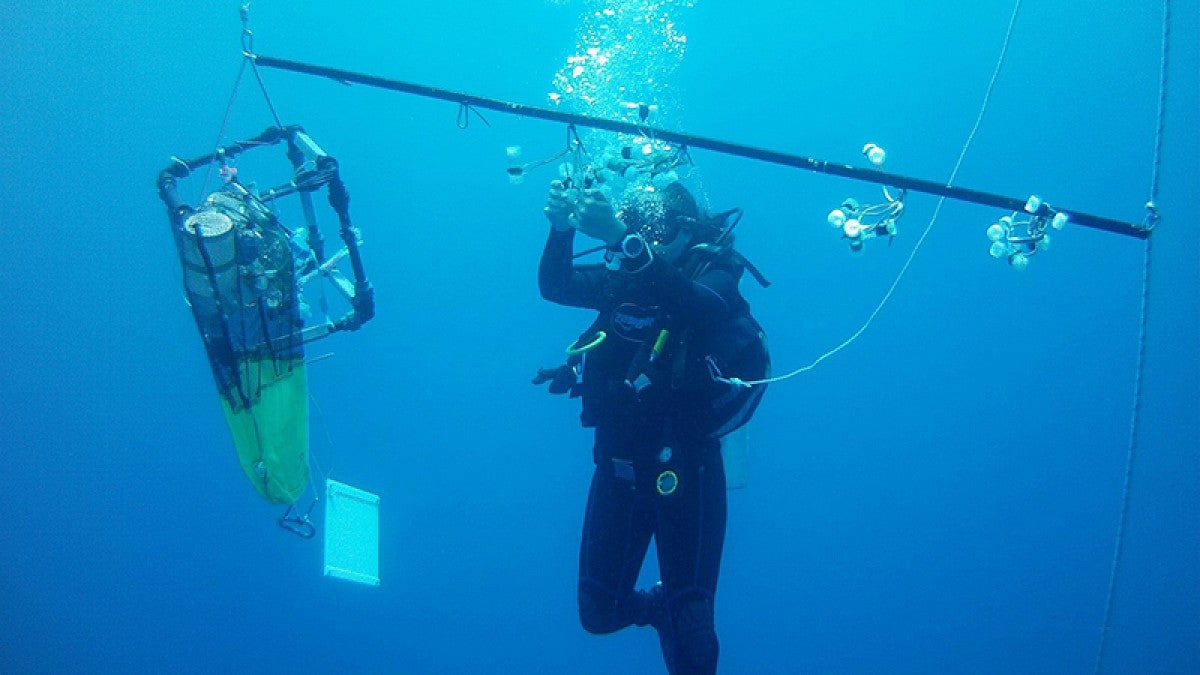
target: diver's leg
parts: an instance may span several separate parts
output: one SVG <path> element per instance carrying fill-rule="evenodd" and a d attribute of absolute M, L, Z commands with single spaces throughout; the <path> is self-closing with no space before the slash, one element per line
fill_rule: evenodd
<path fill-rule="evenodd" d="M 594 472 L 587 505 L 581 545 L 578 593 L 579 616 L 583 628 L 590 633 L 603 634 L 614 632 L 635 623 L 645 625 L 647 594 L 633 590 L 654 528 L 654 513 L 652 501 L 637 496 L 632 481 L 615 476 L 610 464 L 600 463 Z"/>
<path fill-rule="evenodd" d="M 672 675 L 715 674 L 719 652 L 719 644 L 715 629 L 715 596 L 726 524 L 726 491 L 724 471 L 718 450 L 704 453 L 708 459 L 699 466 L 679 471 L 679 481 L 675 493 L 658 497 L 658 527 L 655 535 L 662 577 L 665 619 L 659 627 L 660 641 L 668 670 Z"/>

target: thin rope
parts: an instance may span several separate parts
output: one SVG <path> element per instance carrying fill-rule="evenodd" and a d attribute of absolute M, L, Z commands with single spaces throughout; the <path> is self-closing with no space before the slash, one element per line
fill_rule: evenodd
<path fill-rule="evenodd" d="M 1124 538 L 1128 523 L 1134 463 L 1139 444 L 1143 399 L 1151 267 L 1153 237 L 1146 237 L 1144 253 L 1137 358 L 1134 382 L 1134 393 L 1130 419 L 1129 434 L 1121 498 L 1121 507 L 1105 601 L 1104 618 L 1093 671 L 1098 675 L 1103 668 L 1115 605 L 1115 591 L 1124 550 Z M 1159 194 L 1166 100 L 1171 12 L 1170 0 L 1164 0 L 1160 72 L 1160 85 L 1151 176 L 1150 198 L 1147 204 L 1146 228 L 1152 229 L 1159 220 L 1157 200 Z"/>
<path fill-rule="evenodd" d="M 214 146 L 213 154 L 216 154 L 220 149 L 225 132 L 246 66 L 248 59 L 243 59 L 228 102 L 223 117 Z M 207 168 L 200 195 L 201 200 L 207 194 L 207 189 L 215 162 L 210 162 Z"/>
<path fill-rule="evenodd" d="M 254 35 L 249 26 L 249 13 L 252 2 L 247 2 L 239 8 L 242 25 L 241 41 L 244 60 L 249 62 L 269 110 L 275 122 L 277 128 L 283 128 L 280 118 L 268 93 L 263 79 L 255 61 L 254 44 Z"/>
<path fill-rule="evenodd" d="M 760 380 L 744 381 L 745 385 L 756 385 L 778 382 L 812 370 L 821 363 L 846 348 L 861 336 L 873 322 L 889 301 L 933 228 L 947 197 L 941 196 L 937 202 L 931 219 L 888 290 L 861 327 L 842 343 L 820 356 L 810 364 L 799 368 L 784 375 Z M 1021 0 L 1017 0 L 1012 11 L 999 57 L 987 88 L 976 120 L 962 148 L 947 182 L 948 186 L 953 184 L 981 125 L 1010 44 L 1012 34 L 1021 4 Z"/>
<path fill-rule="evenodd" d="M 1147 238 L 1145 247 L 1141 305 L 1141 317 L 1138 341 L 1138 353 L 1134 387 L 1134 393 L 1121 498 L 1121 509 L 1115 541 L 1105 602 L 1104 619 L 1093 672 L 1099 674 L 1102 669 L 1112 622 L 1116 584 L 1124 549 L 1124 537 L 1128 519 L 1134 460 L 1138 446 L 1143 388 L 1143 371 L 1146 351 L 1145 342 L 1148 307 L 1152 238 Z"/>
<path fill-rule="evenodd" d="M 267 91 L 266 87 L 256 63 L 255 64 L 248 56 L 246 61 L 250 61 L 252 70 L 259 85 L 269 110 L 275 122 L 277 128 L 283 128 L 281 120 Z"/>
<path fill-rule="evenodd" d="M 1150 202 L 1156 210 L 1160 183 L 1161 165 L 1167 89 L 1171 7 L 1170 0 L 1164 0 L 1162 39 L 1160 66 L 1160 89 L 1159 93 L 1156 126 L 1156 132 L 1150 190 Z"/>
<path fill-rule="evenodd" d="M 329 426 L 324 412 L 314 396 L 309 392 L 309 400 L 317 411 L 321 427 L 331 452 L 336 456 L 337 452 L 337 447 L 329 430 Z M 334 459 L 330 460 L 328 470 L 323 470 L 315 453 L 310 449 L 310 453 L 314 464 L 323 481 L 328 479 L 334 467 L 333 466 Z"/>

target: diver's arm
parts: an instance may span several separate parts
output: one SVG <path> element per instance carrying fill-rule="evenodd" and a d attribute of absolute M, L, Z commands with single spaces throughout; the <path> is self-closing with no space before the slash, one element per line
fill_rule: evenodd
<path fill-rule="evenodd" d="M 701 323 L 723 317 L 743 306 L 745 302 L 740 293 L 736 276 L 724 268 L 711 268 L 695 280 L 690 279 L 675 265 L 660 257 L 654 257 L 644 264 L 633 268 L 644 283 L 657 290 L 654 294 L 659 302 L 677 317 Z M 632 269 L 623 263 L 622 269 Z"/>
<path fill-rule="evenodd" d="M 723 269 L 711 269 L 696 280 L 689 280 L 675 265 L 665 264 L 657 272 L 669 306 L 674 305 L 677 316 L 698 323 L 721 318 L 736 310 L 745 303 L 739 292 L 737 281 L 733 275 Z"/>
<path fill-rule="evenodd" d="M 565 305 L 593 309 L 600 309 L 605 271 L 602 266 L 573 266 L 573 250 L 574 228 L 562 230 L 553 227 L 546 242 L 540 262 L 538 277 L 541 294 L 546 300 Z"/>

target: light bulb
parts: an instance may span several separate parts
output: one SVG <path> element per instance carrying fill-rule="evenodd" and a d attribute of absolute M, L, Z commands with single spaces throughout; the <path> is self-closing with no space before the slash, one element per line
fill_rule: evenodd
<path fill-rule="evenodd" d="M 886 158 L 886 152 L 879 146 L 873 143 L 867 143 L 863 149 L 863 154 L 866 156 L 870 163 L 877 167 L 882 165 Z"/>

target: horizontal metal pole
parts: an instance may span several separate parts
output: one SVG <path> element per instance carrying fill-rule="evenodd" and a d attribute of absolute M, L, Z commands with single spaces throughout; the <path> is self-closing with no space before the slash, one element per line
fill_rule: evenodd
<path fill-rule="evenodd" d="M 634 135 L 649 135 L 661 140 L 692 148 L 696 148 L 887 186 L 1013 211 L 1022 211 L 1027 200 L 883 172 L 878 169 L 867 169 L 700 136 L 641 125 L 492 99 L 454 91 L 321 66 L 255 54 L 245 54 L 260 66 L 328 78 L 344 83 L 354 83 L 530 118 Z M 1142 225 L 1099 216 L 1067 208 L 1054 207 L 1070 215 L 1070 223 L 1142 239 L 1148 238 L 1151 230 Z"/>

